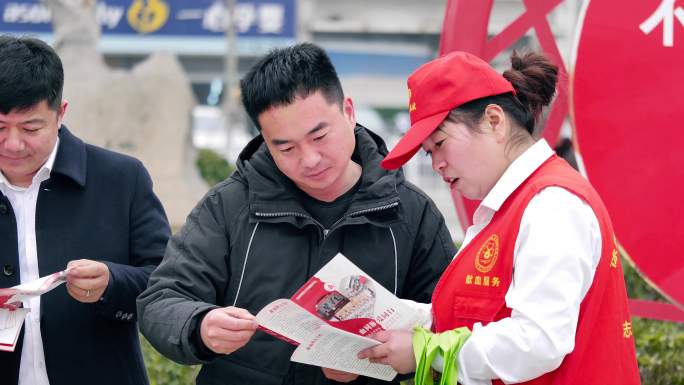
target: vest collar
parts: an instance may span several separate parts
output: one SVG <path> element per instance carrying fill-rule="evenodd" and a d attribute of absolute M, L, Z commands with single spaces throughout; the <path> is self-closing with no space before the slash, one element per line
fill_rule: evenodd
<path fill-rule="evenodd" d="M 477 218 L 477 213 L 483 206 L 497 212 L 509 196 L 535 171 L 547 160 L 555 153 L 553 151 L 547 143 L 545 139 L 540 139 L 512 162 L 491 190 L 485 197 L 476 211 L 474 218 Z"/>

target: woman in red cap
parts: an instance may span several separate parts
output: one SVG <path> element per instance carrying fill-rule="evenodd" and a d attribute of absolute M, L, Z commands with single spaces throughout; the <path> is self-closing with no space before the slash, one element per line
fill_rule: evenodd
<path fill-rule="evenodd" d="M 544 56 L 533 53 L 511 56 L 512 68 L 501 75 L 479 58 L 463 52 L 455 52 L 423 65 L 408 78 L 411 128 L 383 161 L 383 168 L 396 169 L 409 160 L 421 147 L 432 159 L 432 167 L 450 187 L 470 199 L 481 200 L 461 248 L 432 293 L 432 330 L 390 331 L 375 335 L 382 344 L 360 352 L 359 357 L 393 366 L 400 373 L 416 372 L 416 384 L 433 384 L 433 376 L 441 372 L 440 384 L 530 383 L 535 384 L 640 384 L 623 275 L 610 219 L 602 201 L 590 184 L 563 160 L 556 156 L 545 140 L 535 140 L 535 127 L 543 108 L 550 103 L 556 90 L 557 68 Z"/>

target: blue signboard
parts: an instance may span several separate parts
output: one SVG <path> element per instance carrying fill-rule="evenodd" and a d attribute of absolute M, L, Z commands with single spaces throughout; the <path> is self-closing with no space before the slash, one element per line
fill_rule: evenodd
<path fill-rule="evenodd" d="M 225 0 L 99 0 L 95 8 L 96 18 L 102 29 L 103 35 L 113 34 L 122 35 L 181 36 L 195 37 L 223 35 L 227 24 L 227 16 Z M 295 0 L 237 0 L 235 11 L 235 26 L 240 37 L 296 38 L 296 17 Z M 0 0 L 0 32 L 31 33 L 48 33 L 52 32 L 50 11 L 38 0 Z"/>

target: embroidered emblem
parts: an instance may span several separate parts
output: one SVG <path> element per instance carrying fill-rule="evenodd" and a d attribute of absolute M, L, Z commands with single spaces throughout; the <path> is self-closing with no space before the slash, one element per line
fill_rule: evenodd
<path fill-rule="evenodd" d="M 485 273 L 491 271 L 495 264 L 499 253 L 499 238 L 497 234 L 492 234 L 482 246 L 478 252 L 475 259 L 475 266 L 478 271 Z"/>

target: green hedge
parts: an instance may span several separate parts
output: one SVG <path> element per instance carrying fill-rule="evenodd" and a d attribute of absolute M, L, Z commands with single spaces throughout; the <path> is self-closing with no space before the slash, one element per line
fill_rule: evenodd
<path fill-rule="evenodd" d="M 142 349 L 149 379 L 151 385 L 190 385 L 195 383 L 194 380 L 199 369 L 199 366 L 186 366 L 177 364 L 164 357 L 156 351 L 142 335 L 140 337 Z"/>
<path fill-rule="evenodd" d="M 211 186 L 212 186 L 219 182 L 224 180 L 230 176 L 235 169 L 235 167 L 229 163 L 226 159 L 214 151 L 209 149 L 203 149 L 198 152 L 196 163 L 201 176 Z"/>
<path fill-rule="evenodd" d="M 646 319 L 634 317 L 633 322 L 633 328 L 637 351 L 637 358 L 640 370 L 642 385 L 684 385 L 684 324 Z M 627 289 L 629 297 L 659 301 L 666 301 L 663 297 L 646 283 L 629 263 L 623 260 Z"/>

